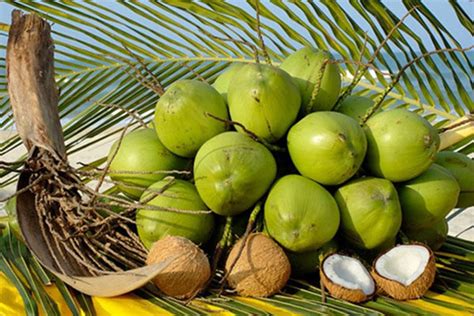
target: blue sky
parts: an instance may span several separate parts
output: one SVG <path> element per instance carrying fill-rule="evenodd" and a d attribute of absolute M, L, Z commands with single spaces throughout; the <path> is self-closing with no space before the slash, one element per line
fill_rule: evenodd
<path fill-rule="evenodd" d="M 460 24 L 454 12 L 448 2 L 448 0 L 431 0 L 425 1 L 425 5 L 430 9 L 458 41 L 464 47 L 472 45 L 473 41 L 471 34 L 462 26 Z M 400 17 L 406 13 L 406 10 L 401 0 L 384 0 L 385 5 L 389 7 L 392 11 Z M 14 8 L 9 4 L 4 2 L 0 2 L 0 23 L 4 23 L 9 24 L 11 11 Z M 408 19 L 407 24 L 412 27 L 413 31 L 423 38 L 427 39 L 427 42 L 431 42 L 425 32 L 420 29 L 418 24 L 413 22 L 413 20 Z M 468 0 L 460 0 L 459 2 L 467 13 L 472 17 L 474 10 L 474 3 Z M 107 7 L 116 7 L 120 13 L 127 13 L 126 9 L 111 1 L 102 1 L 101 4 L 106 3 Z M 231 0 L 230 2 L 235 3 L 244 8 L 249 6 L 242 0 Z M 354 19 L 363 25 L 362 19 L 358 15 L 354 14 Z M 346 8 L 350 13 L 352 9 L 349 4 Z M 0 43 L 5 43 L 5 38 L 0 38 Z M 284 19 L 288 19 L 286 16 L 280 16 Z M 56 28 L 60 26 L 52 26 Z M 365 30 L 370 32 L 370 29 Z"/>

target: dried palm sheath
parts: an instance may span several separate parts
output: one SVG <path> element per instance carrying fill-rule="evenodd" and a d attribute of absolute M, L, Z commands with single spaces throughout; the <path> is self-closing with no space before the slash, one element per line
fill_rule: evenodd
<path fill-rule="evenodd" d="M 58 101 L 59 95 L 54 78 L 54 47 L 49 23 L 34 14 L 24 15 L 16 9 L 12 15 L 12 22 L 9 34 L 7 49 L 7 67 L 8 89 L 18 132 L 29 153 L 19 179 L 17 193 L 17 214 L 22 233 L 29 248 L 42 264 L 66 283 L 87 294 L 98 296 L 111 296 L 123 294 L 144 285 L 169 264 L 174 258 L 143 268 L 146 252 L 138 238 L 129 225 L 134 209 L 127 209 L 118 216 L 103 217 L 97 210 L 96 199 L 99 193 L 83 184 L 73 168 L 68 164 L 64 141 L 58 113 Z"/>

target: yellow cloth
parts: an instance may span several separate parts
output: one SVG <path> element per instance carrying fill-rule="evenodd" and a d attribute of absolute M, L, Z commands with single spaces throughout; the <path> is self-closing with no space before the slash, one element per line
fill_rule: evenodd
<path fill-rule="evenodd" d="M 173 314 L 148 301 L 132 294 L 111 298 L 107 298 L 93 297 L 92 299 L 97 316 L 121 316 L 138 315 L 143 316 L 166 315 L 171 315 Z M 16 316 L 25 315 L 23 300 L 16 289 L 14 285 L 10 283 L 3 273 L 0 273 L 0 316 Z M 72 315 L 68 307 L 57 287 L 53 285 L 45 287 L 48 294 L 57 304 L 61 315 Z M 45 315 L 39 306 L 39 315 Z M 83 311 L 80 315 L 86 315 Z"/>

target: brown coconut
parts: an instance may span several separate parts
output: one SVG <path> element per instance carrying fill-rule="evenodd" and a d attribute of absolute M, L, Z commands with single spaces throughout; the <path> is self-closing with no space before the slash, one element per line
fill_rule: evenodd
<path fill-rule="evenodd" d="M 321 280 L 331 296 L 348 301 L 354 303 L 361 303 L 369 300 L 375 295 L 376 291 L 376 287 L 375 282 L 372 278 L 369 272 L 358 258 L 350 257 L 335 253 L 333 254 L 326 256 L 323 261 L 320 265 L 320 276 Z M 358 262 L 361 266 L 366 271 L 368 278 L 372 279 L 373 291 L 367 295 L 362 289 L 353 289 L 345 287 L 342 285 L 338 284 L 330 279 L 324 270 L 325 263 L 330 257 L 335 255 L 350 258 L 350 259 Z"/>
<path fill-rule="evenodd" d="M 399 245 L 392 248 L 379 255 L 373 262 L 371 273 L 376 282 L 378 287 L 384 292 L 390 296 L 398 300 L 404 300 L 417 299 L 425 294 L 434 282 L 436 271 L 436 263 L 434 254 L 430 248 L 424 244 L 416 243 L 417 244 L 405 245 Z M 429 258 L 424 270 L 419 277 L 407 286 L 396 280 L 393 280 L 383 276 L 376 270 L 377 261 L 383 256 L 392 250 L 400 246 L 420 246 L 426 248 L 428 251 Z"/>
<path fill-rule="evenodd" d="M 201 290 L 211 276 L 211 268 L 207 256 L 199 247 L 189 240 L 183 237 L 173 236 L 167 236 L 154 243 L 151 248 L 146 261 L 147 264 L 163 261 L 171 256 L 179 256 L 153 280 L 154 284 L 166 295 L 181 299 L 189 298 Z"/>
<path fill-rule="evenodd" d="M 290 277 L 291 271 L 290 263 L 286 255 L 280 246 L 269 237 L 260 233 L 254 233 L 249 235 L 241 254 L 228 277 L 228 283 L 233 288 L 242 296 L 261 297 L 268 297 L 280 291 L 285 285 Z M 227 272 L 235 260 L 241 247 L 243 240 L 241 239 L 233 247 L 227 259 L 225 267 Z"/>

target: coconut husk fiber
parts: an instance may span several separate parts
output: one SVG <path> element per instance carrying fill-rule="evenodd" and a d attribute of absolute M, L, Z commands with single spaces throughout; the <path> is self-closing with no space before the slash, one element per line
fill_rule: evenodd
<path fill-rule="evenodd" d="M 28 247 L 42 265 L 69 285 L 86 294 L 100 296 L 115 296 L 131 291 L 145 284 L 163 270 L 175 258 L 171 258 L 143 268 L 147 253 L 130 226 L 133 210 L 129 209 L 116 216 L 103 217 L 98 212 L 95 202 L 100 193 L 84 185 L 74 169 L 68 164 L 65 145 L 58 112 L 59 93 L 54 78 L 54 45 L 51 35 L 51 27 L 46 21 L 34 14 L 23 14 L 16 9 L 12 14 L 12 18 L 7 47 L 7 68 L 8 90 L 18 132 L 28 151 L 28 155 L 20 175 L 17 191 L 17 215 L 22 234 Z"/>

